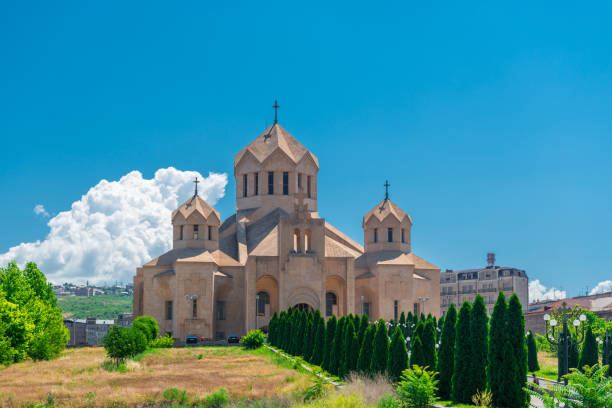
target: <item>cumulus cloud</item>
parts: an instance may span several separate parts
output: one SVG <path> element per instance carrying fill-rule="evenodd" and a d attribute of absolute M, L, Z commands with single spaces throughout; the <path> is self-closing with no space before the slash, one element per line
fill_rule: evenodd
<path fill-rule="evenodd" d="M 541 301 L 546 300 L 550 300 L 563 299 L 567 297 L 566 291 L 559 290 L 553 287 L 549 288 L 541 284 L 539 280 L 534 280 L 529 282 L 529 302 Z"/>
<path fill-rule="evenodd" d="M 50 216 L 42 204 L 37 204 L 34 208 L 33 210 L 36 215 L 41 215 L 45 217 L 49 217 Z"/>
<path fill-rule="evenodd" d="M 21 265 L 33 260 L 50 280 L 57 283 L 69 281 L 111 282 L 117 280 L 125 282 L 131 281 L 137 267 L 162 254 L 170 248 L 172 239 L 171 212 L 193 194 L 193 179 L 197 176 L 201 181 L 199 188 L 200 196 L 213 206 L 224 195 L 227 178 L 227 174 L 209 173 L 207 178 L 194 171 L 181 171 L 171 167 L 157 170 L 152 179 L 145 179 L 139 171 L 132 171 L 116 181 L 102 180 L 72 205 L 70 210 L 59 213 L 48 221 L 50 231 L 45 240 L 19 244 L 0 256 L 0 266 L 14 259 Z M 40 205 L 41 214 L 45 214 L 44 207 Z"/>
<path fill-rule="evenodd" d="M 599 294 L 608 292 L 612 292 L 612 280 L 606 280 L 597 284 L 589 293 L 591 295 Z"/>

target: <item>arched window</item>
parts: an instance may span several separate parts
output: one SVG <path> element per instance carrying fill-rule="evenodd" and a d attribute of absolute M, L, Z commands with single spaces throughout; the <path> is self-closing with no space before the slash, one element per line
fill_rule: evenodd
<path fill-rule="evenodd" d="M 327 292 L 326 295 L 326 316 L 332 316 L 333 314 L 333 306 L 337 304 L 337 295 L 332 292 Z"/>
<path fill-rule="evenodd" d="M 305 244 L 304 249 L 305 247 L 305 252 L 309 252 L 312 251 L 311 242 L 311 232 L 308 228 L 305 232 Z"/>
<path fill-rule="evenodd" d="M 183 237 L 184 230 L 184 226 L 182 224 L 179 229 L 179 239 L 181 240 L 185 239 Z"/>
<path fill-rule="evenodd" d="M 374 243 L 377 243 L 378 241 L 378 229 L 376 228 L 375 227 L 373 232 L 374 234 Z"/>
<path fill-rule="evenodd" d="M 300 234 L 299 228 L 294 230 L 293 239 L 293 249 L 296 253 L 301 251 Z"/>
<path fill-rule="evenodd" d="M 270 304 L 270 297 L 268 293 L 263 291 L 259 291 L 261 292 L 258 292 L 256 297 L 257 315 L 260 316 L 265 316 L 266 312 L 266 305 Z"/>

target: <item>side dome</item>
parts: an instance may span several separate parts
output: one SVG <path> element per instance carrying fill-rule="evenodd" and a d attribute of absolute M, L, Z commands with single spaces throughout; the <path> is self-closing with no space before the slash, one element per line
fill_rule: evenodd
<path fill-rule="evenodd" d="M 173 249 L 192 248 L 202 248 L 212 250 L 217 250 L 219 241 L 218 232 L 220 224 L 220 213 L 216 210 L 203 199 L 196 195 L 194 195 L 173 211 L 171 217 L 173 228 Z"/>
<path fill-rule="evenodd" d="M 410 244 L 412 221 L 409 215 L 389 199 L 385 199 L 364 215 L 362 225 L 364 232 L 364 248 L 366 252 L 371 251 L 400 251 L 408 254 L 411 250 Z"/>

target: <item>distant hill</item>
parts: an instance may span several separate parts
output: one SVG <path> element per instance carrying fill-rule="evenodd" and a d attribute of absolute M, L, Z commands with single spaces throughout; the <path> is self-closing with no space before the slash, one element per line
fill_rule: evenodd
<path fill-rule="evenodd" d="M 121 313 L 132 313 L 132 296 L 104 295 L 86 297 L 82 296 L 58 296 L 58 306 L 62 309 L 64 318 L 84 319 L 90 317 L 94 317 L 98 319 L 114 319 Z"/>

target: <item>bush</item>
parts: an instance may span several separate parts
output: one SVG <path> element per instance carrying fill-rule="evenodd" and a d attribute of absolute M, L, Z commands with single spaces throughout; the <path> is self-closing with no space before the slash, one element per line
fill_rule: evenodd
<path fill-rule="evenodd" d="M 358 394 L 333 394 L 327 398 L 323 398 L 302 404 L 294 405 L 294 408 L 368 408 L 368 406 Z"/>
<path fill-rule="evenodd" d="M 384 396 L 378 401 L 377 408 L 402 408 L 402 405 L 398 398 L 392 394 L 388 394 Z"/>
<path fill-rule="evenodd" d="M 142 331 L 146 338 L 148 343 L 153 340 L 159 336 L 159 327 L 157 321 L 153 317 L 149 316 L 140 316 L 133 321 L 132 327 Z"/>
<path fill-rule="evenodd" d="M 147 347 L 147 339 L 143 332 L 133 327 L 128 330 L 128 335 L 130 343 L 131 357 L 134 357 L 139 354 L 145 351 Z"/>
<path fill-rule="evenodd" d="M 305 389 L 303 393 L 303 398 L 304 402 L 306 402 L 324 397 L 329 391 L 329 387 L 327 381 L 323 378 L 319 376 L 315 376 L 312 386 Z"/>
<path fill-rule="evenodd" d="M 180 390 L 176 388 L 172 387 L 173 388 L 167 388 L 163 393 L 163 398 L 168 401 L 176 401 L 180 403 L 181 404 L 186 404 L 188 400 L 187 394 L 187 390 Z"/>
<path fill-rule="evenodd" d="M 164 337 L 160 337 L 150 342 L 149 347 L 154 348 L 169 348 L 173 347 L 174 343 L 174 340 L 172 336 L 168 334 L 167 333 Z"/>
<path fill-rule="evenodd" d="M 112 360 L 115 366 L 117 367 L 129 357 L 132 356 L 132 348 L 130 336 L 127 328 L 116 326 L 112 326 L 109 330 L 103 341 L 103 344 L 107 354 Z"/>
<path fill-rule="evenodd" d="M 245 336 L 240 341 L 243 346 L 247 349 L 255 349 L 261 347 L 265 341 L 265 337 L 263 333 L 259 330 L 252 330 Z"/>
<path fill-rule="evenodd" d="M 426 368 L 414 365 L 412 369 L 408 369 L 403 372 L 401 379 L 397 387 L 397 393 L 399 398 L 407 407 L 416 408 L 427 408 L 435 404 L 437 400 L 436 396 L 438 380 L 434 379 L 436 374 L 432 371 L 428 371 Z"/>
<path fill-rule="evenodd" d="M 221 408 L 225 405 L 229 403 L 230 399 L 229 392 L 224 388 L 219 388 L 219 389 L 210 394 L 205 397 L 205 401 L 208 408 Z M 255 330 L 258 331 L 260 330 Z"/>

